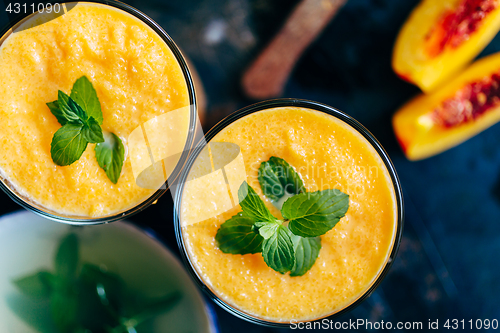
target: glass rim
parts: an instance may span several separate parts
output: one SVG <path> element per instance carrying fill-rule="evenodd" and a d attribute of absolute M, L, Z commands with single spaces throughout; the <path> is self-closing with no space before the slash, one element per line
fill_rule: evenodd
<path fill-rule="evenodd" d="M 281 322 L 263 319 L 240 310 L 224 301 L 209 288 L 194 267 L 185 246 L 180 223 L 180 217 L 179 213 L 185 181 L 193 164 L 205 146 L 203 142 L 207 144 L 220 132 L 225 128 L 236 121 L 250 114 L 269 109 L 283 107 L 300 107 L 326 113 L 348 124 L 364 137 L 376 151 L 382 160 L 390 176 L 394 190 L 396 202 L 397 216 L 396 220 L 397 224 L 391 251 L 386 259 L 386 263 L 380 270 L 376 278 L 365 291 L 352 302 L 340 310 L 314 319 L 299 320 L 295 322 L 310 322 L 327 318 L 331 320 L 351 311 L 371 295 L 384 279 L 388 272 L 397 254 L 401 240 L 404 222 L 404 208 L 402 187 L 394 166 L 386 151 L 372 134 L 354 118 L 335 108 L 322 103 L 302 99 L 282 98 L 259 102 L 240 109 L 227 116 L 206 133 L 205 140 L 198 144 L 189 158 L 177 185 L 174 197 L 174 226 L 178 245 L 180 249 L 181 256 L 188 270 L 201 289 L 216 303 L 225 310 L 239 318 L 261 326 L 283 328 L 290 328 L 291 322 Z"/>
<path fill-rule="evenodd" d="M 187 140 L 184 149 L 176 166 L 164 184 L 149 197 L 135 206 L 120 212 L 101 217 L 94 218 L 76 215 L 69 215 L 56 212 L 35 202 L 29 202 L 5 183 L 9 179 L 0 175 L 0 187 L 11 199 L 24 208 L 36 214 L 57 222 L 73 225 L 92 225 L 108 223 L 124 219 L 136 214 L 142 211 L 152 205 L 164 194 L 168 191 L 168 184 L 173 182 L 181 175 L 194 143 L 197 127 L 197 120 L 198 116 L 195 90 L 192 76 L 186 61 L 183 56 L 182 53 L 171 37 L 165 32 L 161 26 L 144 13 L 129 5 L 115 0 L 89 0 L 81 1 L 64 0 L 56 2 L 61 4 L 72 3 L 93 3 L 110 6 L 119 9 L 132 16 L 138 19 L 154 31 L 164 42 L 173 54 L 182 71 L 186 84 L 189 96 L 190 118 Z M 32 16 L 38 14 L 38 12 L 33 13 L 28 13 L 17 18 L 15 24 L 10 24 L 5 28 L 0 30 L 0 46 L 4 43 L 7 37 L 14 32 L 14 30 Z"/>

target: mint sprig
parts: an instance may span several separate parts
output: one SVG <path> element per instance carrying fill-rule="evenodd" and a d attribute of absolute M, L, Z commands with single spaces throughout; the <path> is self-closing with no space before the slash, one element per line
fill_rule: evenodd
<path fill-rule="evenodd" d="M 72 233 L 63 238 L 57 251 L 54 263 L 55 263 L 55 268 L 57 275 L 66 280 L 70 280 L 74 278 L 76 274 L 78 266 L 78 262 L 80 257 L 79 252 L 79 242 L 77 236 Z"/>
<path fill-rule="evenodd" d="M 102 130 L 97 121 L 92 117 L 90 117 L 86 122 L 81 132 L 85 140 L 90 143 L 101 143 L 105 141 L 104 138 Z"/>
<path fill-rule="evenodd" d="M 257 222 L 254 224 L 257 229 L 258 227 L 258 233 L 266 240 L 272 237 L 277 231 L 280 226 L 281 226 L 282 222 L 277 220 L 278 221 L 272 222 Z"/>
<path fill-rule="evenodd" d="M 97 161 L 99 165 L 106 173 L 109 179 L 115 184 L 118 182 L 123 165 L 125 153 L 124 147 L 119 137 L 112 133 L 106 133 L 105 137 L 105 141 L 96 145 L 95 149 L 95 153 Z"/>
<path fill-rule="evenodd" d="M 17 279 L 18 280 L 13 281 L 15 285 L 18 289 L 23 291 L 25 294 L 37 299 L 44 298 L 50 296 L 52 288 L 51 284 L 51 280 L 53 277 L 51 273 L 47 271 L 39 271 L 37 273 Z"/>
<path fill-rule="evenodd" d="M 77 235 L 69 234 L 63 238 L 59 245 L 55 258 L 55 269 L 51 272 L 43 270 L 33 274 L 15 279 L 12 283 L 24 294 L 32 299 L 44 303 L 36 304 L 31 301 L 21 305 L 25 309 L 32 312 L 40 308 L 40 304 L 46 304 L 50 301 L 51 317 L 57 332 L 63 333 L 72 332 L 78 333 L 93 332 L 121 333 L 128 332 L 136 332 L 136 327 L 156 316 L 169 311 L 178 304 L 182 297 L 179 291 L 173 290 L 163 297 L 147 297 L 128 287 L 125 281 L 120 276 L 93 264 L 81 261 L 79 254 L 79 241 Z M 40 327 L 34 327 L 38 331 L 45 331 Z"/>
<path fill-rule="evenodd" d="M 101 126 L 103 122 L 103 117 L 100 103 L 96 91 L 87 77 L 83 76 L 74 83 L 70 96 L 59 90 L 58 93 L 58 100 L 47 104 L 51 112 L 62 126 L 54 135 L 51 145 L 51 155 L 55 164 L 61 166 L 68 166 L 79 160 L 87 147 L 88 143 L 103 144 L 98 150 L 96 147 L 96 157 L 99 164 L 104 170 L 111 181 L 116 184 L 120 175 L 123 164 L 124 156 L 124 149 L 121 141 L 114 133 L 105 136 L 109 139 L 105 141 L 104 134 Z"/>
<path fill-rule="evenodd" d="M 67 166 L 77 161 L 83 154 L 87 147 L 88 143 L 82 134 L 83 124 L 78 124 L 68 123 L 55 132 L 51 145 L 51 156 L 54 163 L 60 166 Z"/>
<path fill-rule="evenodd" d="M 58 93 L 58 103 L 64 117 L 68 122 L 80 123 L 85 125 L 88 121 L 89 117 L 85 110 L 80 106 L 69 96 L 63 92 L 59 90 Z"/>
<path fill-rule="evenodd" d="M 262 253 L 264 260 L 268 266 L 279 273 L 283 274 L 291 270 L 295 263 L 295 257 L 293 245 L 291 238 L 291 234 L 290 230 L 282 225 L 278 225 L 274 233 L 269 238 L 264 240 Z"/>
<path fill-rule="evenodd" d="M 277 220 L 271 213 L 265 205 L 265 204 L 259 196 L 251 186 L 246 182 L 243 182 L 238 191 L 238 196 L 244 215 L 249 217 L 257 222 L 273 222 Z"/>
<path fill-rule="evenodd" d="M 219 248 L 223 253 L 240 254 L 252 254 L 261 252 L 263 239 L 260 235 L 252 230 L 252 226 L 254 225 L 254 220 L 239 213 L 222 224 L 216 235 L 216 241 Z"/>
<path fill-rule="evenodd" d="M 303 182 L 299 175 L 290 164 L 283 159 L 273 156 L 268 161 L 261 163 L 259 170 L 258 178 L 264 195 L 273 201 L 277 201 L 287 194 L 292 195 L 306 192 Z"/>
<path fill-rule="evenodd" d="M 289 229 L 296 235 L 304 237 L 314 237 L 322 235 L 333 228 L 347 212 L 349 204 L 349 196 L 336 189 L 330 189 L 311 193 L 302 193 L 288 199 L 284 204 L 281 211 L 284 218 L 289 221 Z"/>
<path fill-rule="evenodd" d="M 46 103 L 46 104 L 49 108 L 51 112 L 56 118 L 61 125 L 64 126 L 68 121 L 65 116 L 59 105 L 59 101 L 53 101 L 55 102 Z"/>
<path fill-rule="evenodd" d="M 73 86 L 70 97 L 79 105 L 86 111 L 89 116 L 94 118 L 101 126 L 103 122 L 103 117 L 100 103 L 96 92 L 92 84 L 86 76 L 82 76 L 82 77 L 76 80 Z"/>
<path fill-rule="evenodd" d="M 321 241 L 320 237 L 307 238 L 294 235 L 293 234 L 292 239 L 295 255 L 295 263 L 293 267 L 290 272 L 290 276 L 301 276 L 305 274 L 314 264 L 319 254 L 321 247 Z"/>
<path fill-rule="evenodd" d="M 290 276 L 302 276 L 314 265 L 321 248 L 321 240 L 319 236 L 324 234 L 333 228 L 347 212 L 349 205 L 349 196 L 336 189 L 330 189 L 311 193 L 307 192 L 300 176 L 291 165 L 281 158 L 271 157 L 268 161 L 261 163 L 259 170 L 259 182 L 264 193 L 281 211 L 284 220 L 280 220 L 272 215 L 256 192 L 245 181 L 240 187 L 238 195 L 243 212 L 236 216 L 244 218 L 245 234 L 237 238 L 226 231 L 234 224 L 234 217 L 222 224 L 216 236 L 219 247 L 224 253 L 245 254 L 241 249 L 247 248 L 256 236 L 250 237 L 252 232 L 260 237 L 261 245 L 252 244 L 254 253 L 260 252 L 256 246 L 260 247 L 264 260 L 269 267 L 282 274 L 290 271 Z M 224 244 L 219 240 L 224 239 Z"/>

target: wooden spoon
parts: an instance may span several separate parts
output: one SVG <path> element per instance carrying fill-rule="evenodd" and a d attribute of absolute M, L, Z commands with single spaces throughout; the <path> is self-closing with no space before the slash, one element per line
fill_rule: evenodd
<path fill-rule="evenodd" d="M 242 83 L 245 94 L 249 97 L 257 99 L 262 99 L 276 97 L 282 93 L 288 78 L 296 63 L 305 49 L 313 42 L 347 0 L 302 0 L 294 10 L 281 30 L 247 70 L 243 76 Z"/>

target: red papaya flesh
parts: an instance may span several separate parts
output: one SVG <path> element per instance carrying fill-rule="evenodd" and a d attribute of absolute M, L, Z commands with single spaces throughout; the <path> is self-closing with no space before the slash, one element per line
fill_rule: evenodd
<path fill-rule="evenodd" d="M 393 117 L 393 125 L 395 133 L 407 157 L 411 160 L 422 159 L 436 154 L 457 145 L 485 129 L 500 121 L 500 52 L 476 62 L 460 75 L 454 79 L 450 83 L 430 94 L 418 96 L 402 107 Z"/>
<path fill-rule="evenodd" d="M 441 86 L 454 76 L 479 54 L 500 29 L 500 0 L 423 0 L 414 10 L 401 30 L 399 34 L 394 48 L 392 65 L 395 72 L 404 79 L 419 86 L 424 92 L 429 92 Z"/>

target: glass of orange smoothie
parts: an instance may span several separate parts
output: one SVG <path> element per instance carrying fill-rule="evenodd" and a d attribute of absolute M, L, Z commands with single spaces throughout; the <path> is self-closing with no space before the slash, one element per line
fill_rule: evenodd
<path fill-rule="evenodd" d="M 179 175 L 194 141 L 197 119 L 196 98 L 191 74 L 178 47 L 161 27 L 140 11 L 119 1 L 107 0 L 86 2 L 61 2 L 64 15 L 33 13 L 23 18 L 11 29 L 0 33 L 0 124 L 0 187 L 14 200 L 25 208 L 48 218 L 71 224 L 93 224 L 111 222 L 137 213 L 155 202 L 166 190 L 166 179 L 170 182 Z M 102 113 L 100 124 L 104 137 L 114 144 L 111 133 L 121 140 L 123 147 L 116 155 L 123 154 L 123 164 L 111 178 L 108 174 L 109 163 L 98 161 L 96 146 L 90 141 L 80 158 L 69 165 L 61 166 L 55 162 L 51 147 L 54 143 L 55 133 L 66 124 L 55 117 L 48 104 L 61 100 L 58 90 L 72 97 L 76 82 L 85 76 L 98 98 Z M 87 94 L 89 90 L 80 89 L 80 93 Z"/>
<path fill-rule="evenodd" d="M 254 323 L 279 327 L 290 327 L 290 324 L 341 315 L 352 309 L 368 297 L 382 281 L 396 255 L 403 229 L 403 203 L 401 186 L 394 167 L 386 152 L 370 132 L 354 119 L 334 108 L 315 102 L 293 99 L 281 99 L 258 103 L 233 113 L 218 124 L 206 134 L 207 145 L 200 145 L 189 158 L 175 193 L 175 217 L 177 240 L 186 263 L 194 278 L 216 303 L 234 315 Z M 343 193 L 343 205 L 348 195 L 348 208 L 332 228 L 321 231 L 308 248 L 295 242 L 300 226 L 288 215 L 299 214 L 308 203 L 307 198 L 315 198 L 326 193 L 335 194 L 327 199 L 336 201 L 335 193 Z M 265 185 L 264 168 L 276 162 L 287 166 L 298 185 L 290 191 L 275 195 Z M 286 246 L 287 241 L 279 236 L 271 243 L 273 230 L 262 232 L 264 226 L 273 224 L 276 228 L 289 233 L 295 247 L 295 264 L 284 269 L 288 257 L 281 252 L 269 257 L 273 246 Z M 321 217 L 313 214 L 307 227 L 314 229 Z M 257 213 L 247 210 L 249 206 L 258 207 L 258 202 L 263 202 Z M 223 228 L 233 222 L 232 228 Z M 263 220 L 275 221 L 267 224 Z"/>

